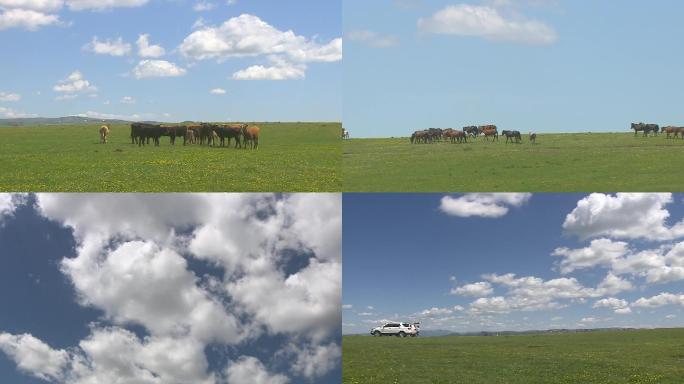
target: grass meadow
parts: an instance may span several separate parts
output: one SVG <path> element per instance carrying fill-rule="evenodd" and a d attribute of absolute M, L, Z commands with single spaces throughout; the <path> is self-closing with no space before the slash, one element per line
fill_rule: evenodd
<path fill-rule="evenodd" d="M 659 329 L 655 330 L 605 331 L 574 333 L 503 336 L 455 336 L 410 338 L 357 336 L 343 336 L 343 384 L 414 384 L 491 383 L 495 384 L 566 383 L 639 384 L 654 383 L 679 384 L 684 383 L 684 329 Z"/>
<path fill-rule="evenodd" d="M 350 192 L 445 192 L 449 191 L 470 192 L 584 192 L 677 191 L 684 190 L 684 139 L 666 139 L 664 135 L 646 138 L 628 133 L 582 133 L 578 134 L 539 134 L 535 145 L 530 144 L 524 135 L 522 144 L 506 144 L 504 139 L 497 142 L 489 142 L 480 138 L 467 144 L 442 143 L 411 145 L 408 138 L 370 139 L 351 139 L 343 143 L 343 189 Z"/>
<path fill-rule="evenodd" d="M 169 145 L 169 137 L 162 137 L 160 147 L 131 145 L 129 126 L 112 126 L 108 145 L 99 144 L 98 126 L 62 126 L 0 127 L 0 191 L 97 192 L 259 192 L 333 192 L 341 190 L 341 145 L 339 136 L 341 123 L 257 123 L 261 128 L 259 150 L 245 150 L 194 145 L 182 146 L 182 139 L 177 139 L 175 146 Z"/>

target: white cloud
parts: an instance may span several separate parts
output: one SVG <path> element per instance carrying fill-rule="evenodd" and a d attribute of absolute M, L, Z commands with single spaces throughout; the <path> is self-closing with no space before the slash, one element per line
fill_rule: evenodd
<path fill-rule="evenodd" d="M 341 39 L 334 39 L 330 43 L 323 45 L 302 36 L 297 35 L 292 31 L 281 31 L 270 25 L 254 15 L 243 14 L 239 16 L 231 18 L 218 27 L 205 27 L 192 33 L 185 38 L 179 49 L 183 56 L 197 60 L 215 59 L 219 61 L 239 57 L 251 57 L 263 55 L 283 55 L 291 59 L 304 62 L 320 61 L 327 62 L 342 60 Z"/>
<path fill-rule="evenodd" d="M 613 295 L 621 292 L 628 291 L 633 289 L 632 283 L 615 275 L 610 271 L 605 278 L 599 284 L 596 290 L 598 295 Z"/>
<path fill-rule="evenodd" d="M 59 16 L 45 13 L 29 9 L 11 9 L 0 10 L 0 30 L 12 28 L 21 28 L 31 31 L 35 31 L 42 27 L 52 25 L 57 25 L 61 24 Z"/>
<path fill-rule="evenodd" d="M 62 0 L 0 0 L 0 8 L 11 9 L 18 9 L 31 10 L 39 12 L 47 13 L 57 11 L 61 9 L 63 5 L 64 1 Z"/>
<path fill-rule="evenodd" d="M 478 37 L 496 41 L 507 41 L 519 43 L 538 44 L 554 44 L 557 39 L 557 34 L 553 28 L 542 22 L 534 20 L 529 20 L 522 17 L 505 17 L 496 7 L 464 4 L 456 4 L 445 7 L 428 18 L 420 18 L 417 24 L 420 31 L 428 33 Z"/>
<path fill-rule="evenodd" d="M 36 115 L 34 114 L 25 113 L 21 111 L 17 111 L 10 108 L 4 107 L 0 107 L 0 115 L 1 115 L 7 118 L 21 118 L 32 117 L 36 117 Z"/>
<path fill-rule="evenodd" d="M 149 114 L 144 115 L 138 114 L 133 114 L 129 115 L 117 114 L 103 113 L 95 111 L 86 111 L 88 112 L 76 114 L 76 116 L 100 119 L 124 120 L 129 121 L 137 121 L 146 120 L 152 118 L 157 115 Z"/>
<path fill-rule="evenodd" d="M 663 292 L 655 296 L 648 298 L 643 297 L 635 301 L 631 306 L 636 307 L 652 308 L 665 306 L 670 305 L 677 305 L 684 306 L 684 294 L 677 294 L 667 293 Z"/>
<path fill-rule="evenodd" d="M 94 36 L 91 41 L 91 42 L 83 46 L 83 49 L 98 54 L 116 56 L 124 56 L 130 54 L 132 49 L 131 44 L 127 43 L 123 41 L 122 36 L 115 40 L 108 39 L 104 41 L 98 40 L 97 36 Z"/>
<path fill-rule="evenodd" d="M 286 376 L 279 374 L 273 374 L 269 373 L 265 366 L 257 358 L 249 356 L 243 356 L 238 360 L 230 364 L 226 371 L 227 382 L 231 384 L 285 384 L 289 382 L 288 378 Z"/>
<path fill-rule="evenodd" d="M 97 91 L 97 88 L 84 78 L 80 71 L 76 70 L 70 74 L 67 78 L 58 82 L 53 88 L 54 91 L 62 93 L 60 97 L 67 98 L 74 98 L 81 94 L 91 94 Z"/>
<path fill-rule="evenodd" d="M 216 95 L 222 95 L 226 94 L 226 90 L 222 88 L 215 88 L 210 90 L 210 93 Z"/>
<path fill-rule="evenodd" d="M 306 71 L 306 66 L 301 65 L 283 64 L 285 65 L 270 66 L 268 67 L 260 65 L 255 65 L 233 73 L 232 78 L 235 80 L 281 80 L 304 79 Z"/>
<path fill-rule="evenodd" d="M 197 1 L 193 6 L 193 10 L 197 12 L 202 12 L 209 11 L 217 7 L 215 6 L 218 6 L 214 3 L 206 1 Z"/>
<path fill-rule="evenodd" d="M 133 76 L 137 79 L 160 77 L 176 77 L 186 75 L 186 69 L 179 67 L 175 64 L 164 60 L 141 60 L 133 70 Z"/>
<path fill-rule="evenodd" d="M 16 102 L 21 100 L 21 95 L 14 93 L 10 93 L 0 92 L 0 102 Z"/>
<path fill-rule="evenodd" d="M 149 0 L 66 0 L 66 3 L 72 11 L 92 10 L 99 11 L 119 7 L 139 7 L 147 4 Z"/>
<path fill-rule="evenodd" d="M 607 236 L 613 238 L 661 240 L 666 240 L 684 236 L 684 220 L 670 228 L 666 226 L 666 221 L 670 215 L 665 206 L 672 202 L 672 193 L 620 193 L 613 195 L 594 193 L 579 201 L 576 207 L 566 218 L 563 227 L 566 233 L 585 239 L 602 236 Z"/>
<path fill-rule="evenodd" d="M 509 207 L 519 207 L 528 202 L 533 195 L 529 193 L 478 193 L 474 194 L 467 194 L 457 198 L 449 196 L 444 196 L 441 201 L 440 209 L 447 214 L 460 217 L 474 217 L 497 218 L 505 215 L 509 212 Z"/>
<path fill-rule="evenodd" d="M 136 99 L 134 97 L 128 96 L 124 96 L 120 101 L 121 103 L 126 104 L 134 104 L 136 103 Z"/>
<path fill-rule="evenodd" d="M 491 295 L 493 292 L 493 288 L 489 282 L 476 282 L 478 283 L 467 284 L 463 286 L 452 289 L 450 293 L 453 295 L 469 296 L 480 297 Z"/>
<path fill-rule="evenodd" d="M 18 207 L 26 203 L 26 194 L 10 193 L 0 193 L 0 223 L 2 223 L 2 218 L 8 216 L 12 216 Z"/>
<path fill-rule="evenodd" d="M 453 310 L 446 308 L 432 307 L 432 308 L 424 310 L 416 315 L 428 318 L 432 318 L 442 316 L 449 315 L 453 313 Z"/>
<path fill-rule="evenodd" d="M 394 47 L 398 45 L 399 41 L 397 37 L 393 35 L 385 35 L 381 34 L 368 30 L 353 30 L 346 34 L 346 38 L 350 40 L 362 43 L 371 47 L 380 48 L 385 48 Z"/>
<path fill-rule="evenodd" d="M 30 374 L 36 377 L 47 381 L 52 380 L 62 380 L 63 376 L 62 372 L 68 363 L 69 357 L 67 352 L 63 350 L 54 350 L 40 340 L 29 334 L 17 335 L 13 335 L 5 333 L 0 333 L 0 350 L 9 356 L 15 363 L 20 371 Z"/>
<path fill-rule="evenodd" d="M 339 365 L 342 354 L 340 346 L 334 343 L 325 345 L 311 346 L 306 346 L 302 348 L 292 345 L 290 351 L 294 352 L 296 356 L 296 360 L 291 369 L 295 373 L 311 380 L 326 374 Z"/>
<path fill-rule="evenodd" d="M 579 249 L 571 249 L 564 247 L 555 249 L 552 255 L 562 257 L 560 264 L 560 273 L 566 274 L 576 270 L 596 267 L 601 266 L 610 268 L 614 262 L 625 255 L 629 252 L 628 244 L 624 242 L 615 242 L 609 239 L 603 238 L 591 241 L 590 246 Z"/>
<path fill-rule="evenodd" d="M 625 300 L 619 299 L 612 297 L 606 298 L 599 300 L 594 303 L 593 308 L 607 308 L 614 311 L 617 314 L 627 314 L 631 313 L 631 308 L 629 307 L 629 303 Z"/>
<path fill-rule="evenodd" d="M 289 381 L 284 374 L 269 373 L 261 362 L 241 358 L 219 373 L 210 371 L 204 351 L 210 344 L 236 349 L 265 333 L 284 337 L 288 347 L 278 353 L 278 359 L 288 358 L 293 373 L 314 379 L 340 365 L 340 347 L 330 340 L 338 334 L 341 321 L 341 200 L 340 194 L 307 194 L 282 196 L 267 194 L 177 194 L 165 195 L 37 194 L 35 207 L 41 215 L 72 229 L 77 244 L 76 255 L 62 260 L 61 269 L 73 285 L 80 304 L 95 307 L 104 312 L 102 322 L 116 325 L 110 328 L 95 322 L 91 327 L 91 334 L 76 348 L 70 348 L 68 366 L 60 373 L 74 384 L 86 384 L 104 382 L 171 384 L 190 383 L 215 384 L 228 379 L 230 383 L 276 383 Z M 187 258 L 202 259 L 224 270 L 223 276 L 196 276 L 188 266 Z M 300 257 L 309 264 L 295 271 L 285 271 L 290 257 Z M 142 339 L 122 328 L 136 324 L 142 326 L 148 335 Z"/>
<path fill-rule="evenodd" d="M 353 305 L 349 304 L 343 304 L 342 307 L 342 309 L 353 309 Z"/>
<path fill-rule="evenodd" d="M 149 40 L 149 34 L 141 34 L 136 42 L 138 49 L 138 54 L 140 57 L 151 58 L 157 58 L 163 56 L 165 53 L 165 49 L 159 45 L 150 45 Z"/>

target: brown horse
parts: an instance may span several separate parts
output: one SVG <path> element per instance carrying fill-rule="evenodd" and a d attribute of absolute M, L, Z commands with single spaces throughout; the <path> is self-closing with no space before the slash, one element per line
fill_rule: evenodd
<path fill-rule="evenodd" d="M 110 128 L 106 125 L 102 125 L 99 130 L 100 138 L 100 143 L 102 144 L 106 144 L 110 132 Z"/>
<path fill-rule="evenodd" d="M 663 127 L 661 131 L 662 132 L 667 134 L 666 138 L 673 138 L 671 137 L 677 138 L 677 137 L 683 130 L 684 129 L 680 127 L 670 126 L 666 126 L 668 127 Z"/>
<path fill-rule="evenodd" d="M 249 126 L 245 125 L 242 130 L 244 148 L 247 148 L 247 143 L 249 143 L 252 149 L 258 149 L 260 129 L 258 126 L 254 125 Z"/>
<path fill-rule="evenodd" d="M 529 139 L 532 144 L 536 144 L 537 133 L 532 132 L 530 133 L 529 134 Z"/>
<path fill-rule="evenodd" d="M 460 143 L 467 143 L 467 134 L 464 132 L 451 129 L 444 131 L 444 136 L 447 140 L 448 138 L 452 144 L 457 142 Z"/>

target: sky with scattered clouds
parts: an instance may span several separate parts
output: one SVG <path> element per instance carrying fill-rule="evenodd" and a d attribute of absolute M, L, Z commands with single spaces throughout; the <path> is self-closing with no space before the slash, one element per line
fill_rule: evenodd
<path fill-rule="evenodd" d="M 0 378 L 9 383 L 136 383 L 277 384 L 338 382 L 341 375 L 340 321 L 341 261 L 341 196 L 337 194 L 264 195 L 260 194 L 114 194 L 56 194 L 16 195 L 0 194 L 0 306 Z"/>
<path fill-rule="evenodd" d="M 174 121 L 193 120 L 220 121 L 341 121 L 341 77 L 342 73 L 341 2 L 335 1 L 297 0 L 285 2 L 270 0 L 0 0 L 0 41 L 5 59 L 0 66 L 0 118 L 80 115 L 97 118 Z"/>
<path fill-rule="evenodd" d="M 684 194 L 544 194 L 511 193 L 452 195 L 416 194 L 344 194 L 343 333 L 364 333 L 385 321 L 421 321 L 424 330 L 444 330 L 463 332 L 621 327 L 675 327 L 684 325 Z"/>
<path fill-rule="evenodd" d="M 407 135 L 416 130 L 432 127 L 455 128 L 472 125 L 495 124 L 505 129 L 542 132 L 628 131 L 631 122 L 645 121 L 666 125 L 682 125 L 684 117 L 677 103 L 683 96 L 684 79 L 677 64 L 684 54 L 678 48 L 684 27 L 678 20 L 683 4 L 675 0 L 652 2 L 600 2 L 585 0 L 382 0 L 376 1 L 346 0 L 343 5 L 343 27 L 346 40 L 344 71 L 344 124 L 354 137 L 385 137 Z"/>

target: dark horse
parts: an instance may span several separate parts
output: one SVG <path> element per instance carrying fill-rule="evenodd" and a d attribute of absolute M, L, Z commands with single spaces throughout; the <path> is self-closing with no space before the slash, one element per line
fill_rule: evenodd
<path fill-rule="evenodd" d="M 635 123 L 631 123 L 631 129 L 635 131 L 634 132 L 635 136 L 637 136 L 637 132 L 639 131 L 643 131 L 643 135 L 644 137 L 648 136 L 652 131 L 656 136 L 660 130 L 658 125 L 656 124 Z"/>
<path fill-rule="evenodd" d="M 506 143 L 510 141 L 516 143 L 521 143 L 521 134 L 519 131 L 515 131 L 503 130 L 501 134 L 506 137 Z"/>

